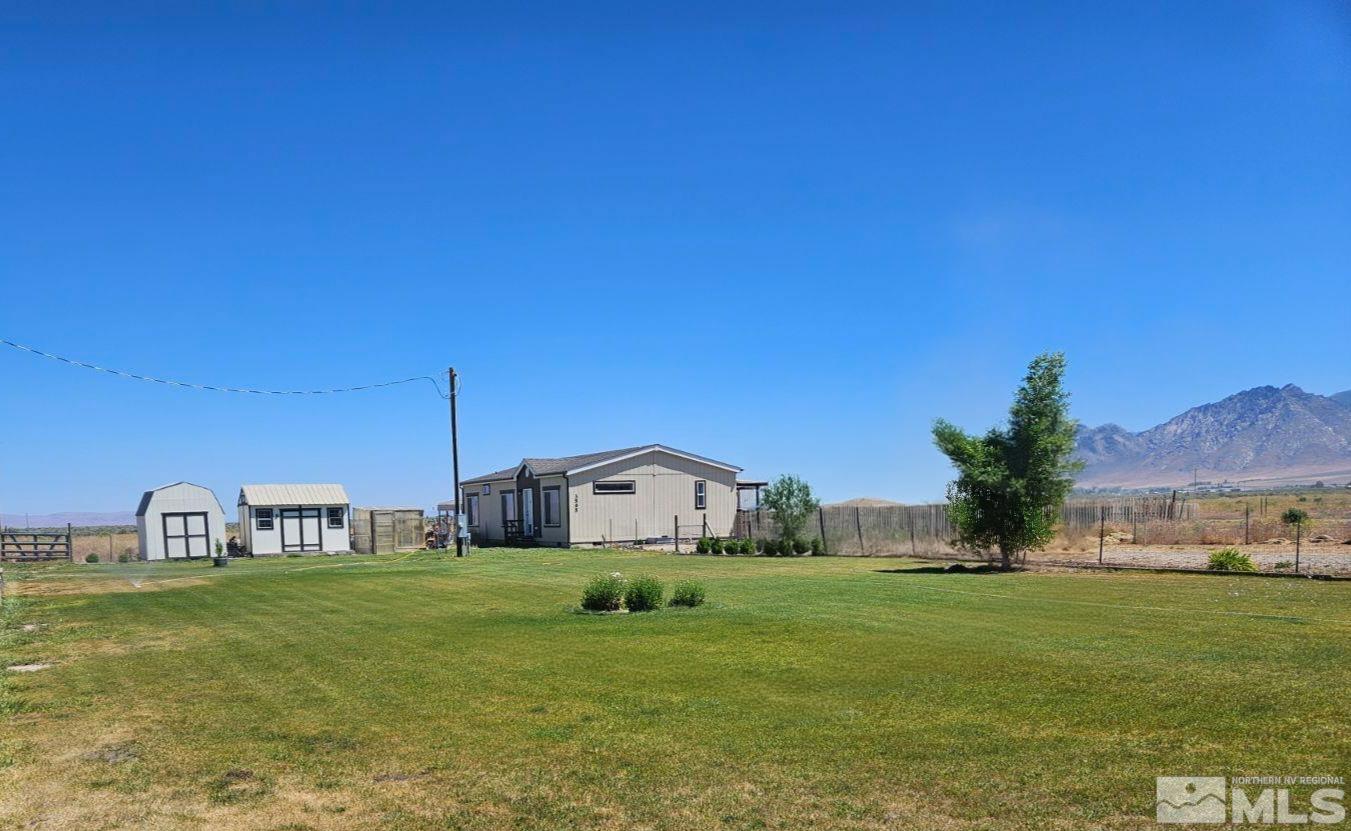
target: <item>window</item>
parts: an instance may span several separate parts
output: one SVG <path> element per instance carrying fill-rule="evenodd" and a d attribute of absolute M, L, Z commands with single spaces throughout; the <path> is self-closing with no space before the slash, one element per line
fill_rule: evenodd
<path fill-rule="evenodd" d="M 559 487 L 550 487 L 542 490 L 543 508 L 543 525 L 557 527 L 561 525 L 561 493 Z"/>
<path fill-rule="evenodd" d="M 255 509 L 256 530 L 273 530 L 273 510 L 270 508 L 259 508 Z"/>
<path fill-rule="evenodd" d="M 483 484 L 481 490 L 481 495 L 491 495 L 491 484 Z"/>
<path fill-rule="evenodd" d="M 340 529 L 344 527 L 344 521 L 345 509 L 341 507 L 327 507 L 327 524 L 329 529 Z"/>
<path fill-rule="evenodd" d="M 479 523 L 479 495 L 469 495 L 466 501 L 467 524 L 471 527 L 476 527 Z"/>
<path fill-rule="evenodd" d="M 593 483 L 593 494 L 634 494 L 636 491 L 636 483 L 632 480 L 624 481 L 597 481 Z"/>
<path fill-rule="evenodd" d="M 706 508 L 706 480 L 696 480 L 694 484 L 695 488 L 695 509 L 701 510 Z"/>

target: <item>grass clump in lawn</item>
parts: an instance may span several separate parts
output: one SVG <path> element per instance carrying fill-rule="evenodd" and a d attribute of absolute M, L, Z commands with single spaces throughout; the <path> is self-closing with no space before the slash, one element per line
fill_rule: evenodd
<path fill-rule="evenodd" d="M 630 612 L 643 612 L 659 609 L 662 605 L 664 593 L 664 585 L 657 578 L 649 576 L 642 576 L 630 582 L 627 587 L 624 594 L 624 603 Z"/>
<path fill-rule="evenodd" d="M 617 572 L 607 575 L 599 575 L 586 584 L 583 590 L 581 607 L 587 611 L 602 612 L 613 612 L 619 610 L 624 597 L 625 585 L 621 575 Z"/>
<path fill-rule="evenodd" d="M 1256 572 L 1257 568 L 1250 557 L 1232 546 L 1211 553 L 1209 559 L 1207 568 L 1210 570 L 1238 572 Z"/>
<path fill-rule="evenodd" d="M 697 607 L 704 603 L 706 594 L 704 586 L 697 581 L 687 580 L 675 584 L 669 605 L 673 607 Z"/>

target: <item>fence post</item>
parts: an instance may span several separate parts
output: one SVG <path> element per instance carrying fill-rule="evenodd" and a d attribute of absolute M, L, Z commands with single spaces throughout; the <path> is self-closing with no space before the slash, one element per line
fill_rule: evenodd
<path fill-rule="evenodd" d="M 1099 548 L 1099 555 L 1098 560 L 1099 566 L 1103 564 L 1104 541 L 1105 535 L 1105 520 L 1107 509 L 1103 506 L 1100 510 L 1100 525 Z"/>
<path fill-rule="evenodd" d="M 864 543 L 864 539 L 861 525 L 860 512 L 860 508 L 856 505 L 855 510 L 856 528 L 860 545 L 861 556 L 866 556 L 866 547 Z"/>
<path fill-rule="evenodd" d="M 67 523 L 67 530 L 66 540 L 67 556 L 71 562 L 75 562 L 75 558 L 73 550 L 73 541 L 70 523 Z"/>
<path fill-rule="evenodd" d="M 1295 572 L 1299 573 L 1302 524 L 1303 523 L 1296 523 L 1296 556 L 1294 568 Z"/>
<path fill-rule="evenodd" d="M 912 550 L 912 557 L 917 557 L 917 551 L 916 538 L 914 526 L 914 517 L 908 511 L 906 515 L 909 528 L 909 532 Z"/>
<path fill-rule="evenodd" d="M 826 534 L 824 524 L 823 507 L 818 506 L 818 524 L 820 532 L 822 547 L 822 552 L 828 554 L 828 546 L 826 540 Z"/>
<path fill-rule="evenodd" d="M 1250 518 L 1250 505 L 1245 502 L 1245 524 L 1244 528 L 1245 532 L 1244 537 L 1244 544 L 1246 545 L 1250 544 L 1249 522 Z"/>
<path fill-rule="evenodd" d="M 674 517 L 674 537 L 675 552 L 680 553 L 679 538 L 679 518 L 677 513 Z"/>
<path fill-rule="evenodd" d="M 702 516 L 702 536 L 706 537 L 709 536 L 709 527 L 707 521 L 707 515 L 705 511 Z"/>

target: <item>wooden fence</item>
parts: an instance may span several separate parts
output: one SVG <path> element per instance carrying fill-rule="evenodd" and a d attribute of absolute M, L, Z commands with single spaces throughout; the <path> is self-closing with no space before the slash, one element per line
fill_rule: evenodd
<path fill-rule="evenodd" d="M 69 524 L 65 532 L 17 532 L 6 530 L 0 531 L 0 562 L 38 562 L 62 560 L 73 560 L 71 530 Z"/>

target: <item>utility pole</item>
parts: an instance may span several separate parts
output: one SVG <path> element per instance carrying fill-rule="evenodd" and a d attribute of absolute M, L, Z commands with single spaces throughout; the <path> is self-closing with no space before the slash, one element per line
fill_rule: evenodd
<path fill-rule="evenodd" d="M 463 502 L 460 486 L 459 459 L 458 454 L 457 409 L 457 374 L 452 366 L 448 368 L 449 387 L 451 439 L 452 449 L 454 502 L 456 508 L 455 537 L 456 557 L 464 557 L 464 541 L 461 535 L 460 517 L 465 516 L 466 507 Z"/>

